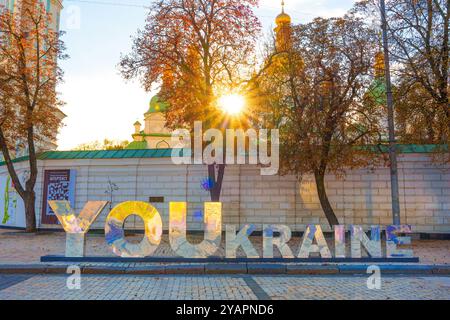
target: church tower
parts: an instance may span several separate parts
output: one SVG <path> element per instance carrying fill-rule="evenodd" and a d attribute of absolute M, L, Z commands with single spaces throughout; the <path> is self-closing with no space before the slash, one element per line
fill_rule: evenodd
<path fill-rule="evenodd" d="M 385 107 L 387 103 L 386 100 L 386 94 L 385 71 L 385 65 L 384 54 L 381 50 L 375 54 L 374 73 L 374 80 L 370 88 L 370 92 L 373 98 L 377 105 Z"/>
<path fill-rule="evenodd" d="M 375 58 L 375 64 L 374 68 L 375 76 L 377 79 L 383 78 L 384 80 L 385 74 L 385 66 L 384 53 L 381 51 L 380 51 L 376 53 Z"/>
<path fill-rule="evenodd" d="M 142 131 L 141 127 L 142 125 L 138 120 L 134 124 L 134 134 L 132 134 L 133 141 L 125 149 L 164 149 L 171 148 L 176 144 L 171 141 L 171 131 L 166 126 L 165 112 L 168 108 L 170 106 L 157 95 L 154 95 L 150 101 L 148 110 L 144 115 L 144 127 Z"/>
<path fill-rule="evenodd" d="M 383 51 L 380 49 L 375 55 L 375 62 L 373 68 L 374 80 L 369 88 L 368 92 L 372 101 L 379 108 L 383 110 L 382 114 L 387 115 L 387 101 L 385 73 L 385 60 Z M 381 128 L 388 128 L 388 120 L 386 116 L 379 119 L 379 124 Z M 381 136 L 381 140 L 385 142 L 389 142 L 387 132 L 383 132 Z"/>
<path fill-rule="evenodd" d="M 278 52 L 283 51 L 288 51 L 291 47 L 291 35 L 292 31 L 291 22 L 291 17 L 285 13 L 284 6 L 285 5 L 284 0 L 282 0 L 282 13 L 277 16 L 275 21 L 277 26 L 274 30 L 276 37 L 276 49 Z"/>

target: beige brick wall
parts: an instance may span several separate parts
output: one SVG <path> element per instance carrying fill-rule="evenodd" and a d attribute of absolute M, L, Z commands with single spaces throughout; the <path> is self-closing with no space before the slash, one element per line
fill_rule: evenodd
<path fill-rule="evenodd" d="M 118 159 L 116 160 L 48 160 L 39 162 L 40 171 L 36 189 L 37 195 L 38 222 L 39 222 L 42 202 L 43 171 L 47 169 L 77 169 L 76 200 L 76 212 L 80 210 L 88 200 L 109 200 L 105 192 L 109 178 L 120 188 L 114 195 L 114 204 L 129 200 L 148 201 L 150 196 L 165 196 L 165 203 L 155 205 L 162 217 L 165 230 L 168 226 L 168 202 L 173 201 L 188 201 L 189 229 L 202 229 L 202 223 L 193 220 L 194 212 L 202 209 L 204 201 L 209 201 L 209 193 L 201 188 L 201 180 L 207 177 L 207 167 L 195 165 L 173 165 L 169 159 Z M 306 224 L 321 224 L 328 231 L 327 222 L 320 206 L 313 177 L 305 175 L 299 183 L 294 176 L 261 176 L 259 168 L 254 166 L 236 166 L 227 166 L 222 190 L 223 220 L 224 224 L 234 224 L 255 223 L 260 230 L 263 223 L 291 225 L 292 230 L 304 230 Z M 402 223 L 411 224 L 416 232 L 439 233 L 450 233 L 450 167 L 435 166 L 425 154 L 404 154 L 399 157 L 399 167 L 401 218 Z M 339 179 L 332 175 L 326 177 L 327 193 L 341 224 L 359 224 L 367 226 L 371 224 L 389 225 L 392 221 L 391 212 L 389 168 L 377 168 L 372 170 L 367 169 L 349 170 L 344 179 Z M 130 217 L 126 222 L 126 228 L 142 229 L 141 220 Z M 109 209 L 105 209 L 92 228 L 102 229 Z M 2 166 L 0 173 L 7 169 Z"/>

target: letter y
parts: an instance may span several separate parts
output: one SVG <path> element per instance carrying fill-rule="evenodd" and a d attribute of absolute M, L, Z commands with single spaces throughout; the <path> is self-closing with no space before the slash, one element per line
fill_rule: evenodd
<path fill-rule="evenodd" d="M 54 212 L 66 233 L 66 257 L 83 257 L 85 250 L 85 235 L 94 221 L 107 204 L 107 201 L 88 201 L 77 218 L 68 201 L 47 201 Z"/>

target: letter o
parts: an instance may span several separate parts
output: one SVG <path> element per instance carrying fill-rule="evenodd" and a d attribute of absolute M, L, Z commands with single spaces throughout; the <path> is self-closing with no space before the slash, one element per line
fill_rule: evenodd
<path fill-rule="evenodd" d="M 145 257 L 151 255 L 157 248 L 161 241 L 162 229 L 162 220 L 158 210 L 148 203 L 137 201 L 129 201 L 121 203 L 112 209 L 107 218 L 105 224 L 105 238 L 108 245 L 112 247 L 113 252 L 118 256 L 123 257 Z M 142 218 L 144 222 L 145 234 L 141 242 L 136 245 L 125 240 L 125 235 L 123 227 L 125 219 L 131 215 L 136 215 Z"/>

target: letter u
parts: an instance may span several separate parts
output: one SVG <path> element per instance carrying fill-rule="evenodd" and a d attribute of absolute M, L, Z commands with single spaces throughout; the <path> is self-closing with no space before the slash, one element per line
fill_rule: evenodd
<path fill-rule="evenodd" d="M 187 206 L 186 202 L 171 202 L 169 210 L 169 239 L 171 247 L 176 254 L 185 258 L 206 258 L 212 255 L 217 251 L 221 241 L 222 225 L 222 204 L 219 202 L 204 202 L 204 217 L 205 229 L 204 240 L 199 244 L 193 245 L 187 241 L 186 234 L 186 218 Z"/>

